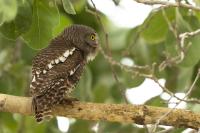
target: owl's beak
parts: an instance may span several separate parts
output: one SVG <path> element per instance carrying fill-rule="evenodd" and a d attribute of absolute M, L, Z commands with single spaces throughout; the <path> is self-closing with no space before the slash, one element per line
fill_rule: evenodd
<path fill-rule="evenodd" d="M 95 42 L 93 45 L 93 47 L 98 47 L 98 42 Z"/>
<path fill-rule="evenodd" d="M 93 42 L 95 43 L 89 44 L 90 46 L 95 48 L 98 47 L 98 42 L 97 41 Z"/>

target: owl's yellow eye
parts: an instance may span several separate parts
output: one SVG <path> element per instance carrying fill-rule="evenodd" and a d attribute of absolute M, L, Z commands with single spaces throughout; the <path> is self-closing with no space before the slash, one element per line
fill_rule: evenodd
<path fill-rule="evenodd" d="M 96 38 L 96 37 L 93 33 L 90 37 L 90 39 L 94 41 Z"/>

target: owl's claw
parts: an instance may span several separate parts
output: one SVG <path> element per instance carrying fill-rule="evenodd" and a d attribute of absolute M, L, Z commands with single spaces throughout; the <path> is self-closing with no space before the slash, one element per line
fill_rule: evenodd
<path fill-rule="evenodd" d="M 72 97 L 71 98 L 67 98 L 67 99 L 73 101 L 71 102 L 76 101 L 80 101 L 76 98 Z"/>
<path fill-rule="evenodd" d="M 80 101 L 76 98 L 72 97 L 68 98 L 66 98 L 61 101 L 60 104 L 64 104 L 73 106 L 73 102 L 76 101 Z"/>

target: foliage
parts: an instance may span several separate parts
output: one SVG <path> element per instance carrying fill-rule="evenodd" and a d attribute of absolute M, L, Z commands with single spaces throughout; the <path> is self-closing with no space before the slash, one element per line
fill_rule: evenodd
<path fill-rule="evenodd" d="M 104 46 L 104 34 L 98 22 L 94 16 L 85 10 L 85 6 L 88 6 L 86 1 L 78 0 L 71 2 L 67 0 L 58 1 L 54 0 L 1 0 L 0 3 L 0 93 L 4 93 L 18 95 L 27 95 L 30 80 L 31 66 L 31 61 L 38 49 L 46 47 L 51 39 L 57 35 L 66 27 L 75 23 L 79 23 L 88 25 L 96 29 L 100 35 L 103 48 Z M 129 57 L 138 65 L 150 65 L 154 63 L 160 64 L 165 58 L 164 50 L 169 57 L 173 57 L 178 56 L 179 52 L 177 45 L 177 40 L 173 34 L 169 27 L 168 22 L 177 27 L 177 33 L 181 33 L 195 30 L 200 28 L 200 13 L 183 8 L 166 7 L 164 10 L 160 9 L 151 12 L 144 22 L 144 23 L 133 29 L 122 29 L 110 24 L 110 22 L 102 13 L 100 16 L 106 29 L 110 31 L 115 30 L 109 34 L 110 44 L 114 59 L 118 61 L 125 57 Z M 114 67 L 117 74 L 122 85 L 115 81 L 109 64 L 100 53 L 95 60 L 89 64 L 78 85 L 74 95 L 83 101 L 120 103 L 124 102 L 120 89 L 128 88 L 138 86 L 143 82 L 144 77 L 137 76 L 133 76 L 117 67 Z M 200 39 L 198 35 L 187 39 L 185 43 L 188 47 L 185 57 L 181 63 L 169 66 L 160 72 L 156 66 L 156 76 L 162 78 L 166 78 L 166 85 L 172 92 L 184 92 L 187 87 L 192 83 L 200 65 L 199 61 L 200 57 Z M 56 120 L 38 125 L 32 117 L 24 116 L 20 116 L 15 114 L 5 113 L 0 113 L 0 133 L 20 132 L 23 128 L 23 132 L 30 133 L 35 132 L 40 133 L 49 132 L 61 132 L 57 129 Z M 118 132 L 145 132 L 145 129 L 140 129 L 130 124 L 122 124 L 116 123 L 100 122 L 100 127 L 103 132 L 115 133 Z M 69 132 L 77 132 L 92 133 L 91 127 L 97 123 L 90 121 L 78 120 L 70 126 Z M 168 106 L 162 103 L 161 98 L 157 97 L 146 103 L 156 106 Z M 199 86 L 200 82 L 199 80 L 191 96 L 199 99 L 200 90 Z M 192 104 L 189 109 L 196 108 Z M 118 0 L 114 1 L 118 4 Z M 189 46 L 190 42 L 193 45 Z"/>

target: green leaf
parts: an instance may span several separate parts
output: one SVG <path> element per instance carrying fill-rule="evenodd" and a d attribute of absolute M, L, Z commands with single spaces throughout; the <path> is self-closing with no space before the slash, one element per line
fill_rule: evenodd
<path fill-rule="evenodd" d="M 139 128 L 135 127 L 131 124 L 124 123 L 124 124 L 119 123 L 115 122 L 108 122 L 104 121 L 99 123 L 99 127 L 101 127 L 101 132 L 104 133 L 142 133 L 146 132 L 144 130 L 144 128 Z"/>
<path fill-rule="evenodd" d="M 149 16 L 145 21 L 142 26 L 144 29 L 141 35 L 145 40 L 146 41 L 150 44 L 156 44 L 161 42 L 164 41 L 168 30 L 168 25 L 163 15 L 162 10 L 159 10 L 155 12 L 152 12 Z M 164 10 L 166 11 L 165 12 L 166 16 L 170 22 L 174 20 L 175 18 L 175 12 L 174 8 L 168 8 Z"/>
<path fill-rule="evenodd" d="M 200 38 L 199 36 L 194 36 L 196 37 L 193 37 L 189 40 L 191 44 L 190 48 L 189 49 L 186 53 L 184 60 L 182 61 L 180 65 L 186 67 L 195 66 L 193 65 L 197 64 L 200 58 L 200 52 L 199 54 L 200 48 L 200 44 L 199 46 Z"/>
<path fill-rule="evenodd" d="M 146 102 L 144 103 L 147 105 L 155 106 L 160 107 L 158 106 L 162 107 L 167 106 L 166 102 L 164 101 L 162 101 L 164 100 L 159 97 L 161 96 L 157 96 L 155 97 L 154 97 L 150 99 Z"/>
<path fill-rule="evenodd" d="M 192 76 L 193 72 L 193 68 L 191 67 L 181 67 L 180 66 L 179 71 L 177 78 L 177 81 L 176 90 L 181 92 L 182 91 L 183 91 L 190 87 L 191 80 L 193 75 Z"/>
<path fill-rule="evenodd" d="M 185 45 L 191 44 L 191 45 L 187 51 L 184 59 L 181 63 L 180 66 L 188 67 L 193 66 L 198 63 L 199 59 L 200 59 L 199 52 L 200 48 L 199 44 L 198 44 L 200 40 L 198 35 L 193 37 L 192 37 L 185 40 Z M 184 32 L 190 32 L 197 29 L 200 25 L 199 26 L 198 16 L 188 15 L 189 11 L 185 9 L 186 10 L 182 9 L 183 10 L 179 10 L 176 12 L 177 16 L 177 22 L 179 31 L 183 33 Z"/>
<path fill-rule="evenodd" d="M 76 13 L 74 8 L 71 2 L 69 1 L 71 0 L 62 0 L 64 11 L 65 9 L 66 13 L 75 15 Z"/>
<path fill-rule="evenodd" d="M 193 0 L 194 3 L 195 1 L 196 6 L 200 6 L 200 1 L 198 0 Z"/>
<path fill-rule="evenodd" d="M 3 17 L 3 13 L 1 11 L 0 13 L 0 27 L 4 22 Z"/>
<path fill-rule="evenodd" d="M 122 78 L 122 79 L 125 84 L 127 88 L 130 88 L 138 86 L 142 83 L 143 83 L 144 79 L 145 78 L 141 77 L 137 76 L 139 77 L 131 75 L 130 73 L 124 72 L 123 71 Z"/>
<path fill-rule="evenodd" d="M 124 103 L 125 101 L 123 100 L 125 100 L 123 96 L 122 89 L 125 89 L 125 87 L 121 85 L 117 84 L 113 85 L 113 86 L 109 88 L 109 90 L 108 94 L 111 94 L 109 95 L 108 96 L 106 99 L 112 99 L 112 102 L 117 103 Z M 106 98 L 102 99 L 102 102 L 106 101 L 105 100 L 105 99 Z M 103 98 L 103 95 L 102 96 Z"/>
<path fill-rule="evenodd" d="M 30 30 L 24 35 L 23 36 L 28 45 L 29 46 L 34 49 L 41 49 L 47 46 L 52 38 L 53 30 L 58 23 L 59 19 L 59 16 L 57 8 L 54 1 L 42 0 L 44 1 L 36 0 L 35 0 L 33 4 L 33 13 L 32 24 Z"/>
<path fill-rule="evenodd" d="M 16 18 L 10 22 L 7 22 L 3 24 L 0 28 L 0 31 L 6 38 L 15 40 L 18 37 L 22 34 L 29 30 L 30 26 L 31 26 L 32 18 L 32 12 L 30 3 L 26 1 L 27 2 L 22 3 L 18 2 L 18 12 Z"/>
<path fill-rule="evenodd" d="M 199 93 L 200 95 L 200 81 L 199 78 L 194 86 L 192 91 L 190 95 L 190 98 L 194 98 L 195 100 L 195 98 L 199 99 L 200 97 Z M 200 66 L 200 62 L 199 61 L 197 65 L 194 65 L 196 66 L 191 68 L 193 68 L 193 72 L 192 75 L 193 73 L 190 83 L 190 87 L 192 83 L 192 80 L 193 82 L 196 77 L 199 71 Z"/>
<path fill-rule="evenodd" d="M 110 94 L 109 96 L 109 92 L 110 90 L 106 87 L 108 86 L 101 84 L 99 84 L 96 86 L 95 87 L 93 90 L 94 98 L 94 102 L 100 103 L 104 102 L 108 97 L 109 99 Z"/>
<path fill-rule="evenodd" d="M 90 70 L 88 66 L 85 70 L 85 71 L 82 76 L 80 81 L 78 82 L 78 86 L 76 88 L 74 92 L 75 93 L 75 97 L 79 99 L 80 100 L 85 100 L 83 101 L 91 100 L 92 94 L 91 90 L 92 86 L 91 88 L 92 82 L 92 75 Z"/>
<path fill-rule="evenodd" d="M 189 23 L 184 19 L 183 15 L 186 15 L 184 14 L 189 13 L 184 9 L 179 9 L 181 10 L 177 9 L 176 10 L 176 18 L 177 28 L 179 32 L 180 32 L 192 31 L 192 29 Z"/>
<path fill-rule="evenodd" d="M 178 52 L 177 54 L 177 41 L 174 35 L 171 31 L 168 31 L 167 35 L 166 36 L 165 44 L 166 52 L 170 54 L 171 57 L 173 57 L 177 56 Z"/>
<path fill-rule="evenodd" d="M 116 6 L 119 5 L 119 4 L 121 0 L 113 0 L 113 1 Z"/>
<path fill-rule="evenodd" d="M 72 20 L 68 17 L 61 14 L 60 16 L 60 20 L 58 25 L 55 27 L 53 31 L 53 35 L 54 37 L 61 33 L 68 25 L 72 24 Z"/>
<path fill-rule="evenodd" d="M 76 14 L 81 13 L 83 11 L 85 11 L 86 3 L 87 5 L 87 0 L 77 0 L 75 1 L 73 0 L 73 6 L 76 12 Z"/>
<path fill-rule="evenodd" d="M 92 125 L 94 125 L 94 122 L 90 121 L 82 120 L 76 120 L 76 122 L 70 126 L 70 127 L 68 131 L 68 133 L 81 133 L 79 132 L 84 133 L 94 133 L 94 131 L 92 131 Z"/>
<path fill-rule="evenodd" d="M 0 0 L 0 25 L 4 23 L 4 22 L 8 22 L 14 19 L 17 13 L 17 1 L 15 0 Z"/>
<path fill-rule="evenodd" d="M 126 43 L 124 43 L 126 40 L 127 30 L 121 29 L 120 28 L 118 29 L 115 28 L 114 31 L 113 29 L 110 30 L 109 30 L 111 33 L 109 35 L 111 41 L 110 42 L 110 46 L 112 50 L 118 50 L 123 49 L 126 45 Z M 113 30 L 112 32 L 111 30 L 112 30 Z"/>
<path fill-rule="evenodd" d="M 175 68 L 170 68 L 172 69 L 166 68 L 165 71 L 166 73 L 165 78 L 166 80 L 165 87 L 169 89 L 170 91 L 175 92 L 176 92 L 176 90 L 178 75 L 179 74 L 178 71 L 179 70 L 176 66 Z"/>
<path fill-rule="evenodd" d="M 40 124 L 36 123 L 34 117 L 32 116 L 30 117 L 25 117 L 25 121 L 24 126 L 26 128 L 22 129 L 25 130 L 26 133 L 36 133 L 34 132 L 41 133 L 46 133 L 46 130 L 49 129 L 47 128 L 52 126 L 49 126 L 49 123 L 45 123 L 45 122 Z M 33 131 L 32 127 L 35 127 Z"/>
<path fill-rule="evenodd" d="M 13 115 L 9 113 L 5 112 L 1 112 L 0 117 L 1 118 L 0 123 L 3 128 L 4 126 L 3 133 L 5 133 L 16 132 L 17 130 L 17 123 L 13 117 Z"/>
<path fill-rule="evenodd" d="M 28 65 L 32 65 L 32 60 L 34 56 L 35 56 L 38 51 L 36 50 L 34 50 L 29 47 L 28 46 L 28 45 L 23 44 L 21 50 L 22 48 L 21 53 L 21 57 L 26 64 Z"/>

